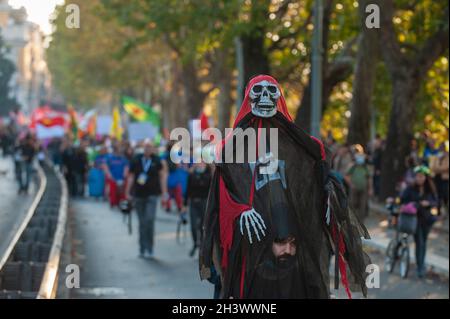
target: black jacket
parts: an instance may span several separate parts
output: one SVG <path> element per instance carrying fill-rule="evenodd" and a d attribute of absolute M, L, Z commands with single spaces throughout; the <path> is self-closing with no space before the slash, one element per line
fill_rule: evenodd
<path fill-rule="evenodd" d="M 208 167 L 204 172 L 196 172 L 195 170 L 189 174 L 187 185 L 185 200 L 185 205 L 189 199 L 195 198 L 206 199 L 208 196 L 209 191 L 212 177 L 211 172 Z"/>
<path fill-rule="evenodd" d="M 401 195 L 401 204 L 407 204 L 412 202 L 415 203 L 418 210 L 417 213 L 418 221 L 423 224 L 430 224 L 435 221 L 435 217 L 431 213 L 431 208 L 436 207 L 437 205 L 437 196 L 433 192 L 428 190 L 421 194 L 417 186 L 411 186 L 406 188 Z M 420 204 L 420 202 L 426 200 L 431 204 L 429 206 L 425 207 Z"/>

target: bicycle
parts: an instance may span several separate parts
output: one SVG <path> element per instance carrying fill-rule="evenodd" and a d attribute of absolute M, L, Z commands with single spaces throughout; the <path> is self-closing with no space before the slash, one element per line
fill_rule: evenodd
<path fill-rule="evenodd" d="M 387 207 L 390 212 L 389 223 L 390 227 L 395 227 L 395 238 L 390 241 L 386 250 L 385 264 L 385 268 L 389 273 L 393 273 L 396 263 L 399 262 L 399 266 L 400 276 L 403 278 L 407 278 L 410 266 L 410 259 L 409 236 L 415 233 L 417 225 L 416 209 L 415 209 L 413 204 L 404 205 L 399 209 L 399 199 L 394 202 L 389 202 Z"/>
<path fill-rule="evenodd" d="M 188 229 L 187 213 L 181 213 L 177 222 L 176 237 L 176 242 L 179 244 L 185 244 L 188 237 L 188 232 L 187 227 Z"/>
<path fill-rule="evenodd" d="M 390 241 L 386 250 L 385 268 L 389 273 L 393 273 L 397 261 L 399 261 L 400 273 L 401 278 L 407 278 L 409 270 L 410 262 L 410 254 L 409 243 L 408 239 L 410 234 L 402 233 L 397 230 L 396 233 L 396 237 Z"/>

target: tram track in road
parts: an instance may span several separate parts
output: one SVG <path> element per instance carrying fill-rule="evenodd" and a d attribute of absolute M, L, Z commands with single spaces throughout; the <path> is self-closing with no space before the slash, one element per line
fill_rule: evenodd
<path fill-rule="evenodd" d="M 39 178 L 39 185 L 35 197 L 24 218 L 0 259 L 0 299 L 47 299 L 55 297 L 57 287 L 59 268 L 59 264 L 66 225 L 68 201 L 67 188 L 63 176 L 47 163 L 37 167 Z"/>

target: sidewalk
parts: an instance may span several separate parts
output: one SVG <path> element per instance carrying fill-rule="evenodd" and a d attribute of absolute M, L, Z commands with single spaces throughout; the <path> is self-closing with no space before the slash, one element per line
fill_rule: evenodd
<path fill-rule="evenodd" d="M 435 224 L 429 236 L 427 248 L 426 264 L 432 271 L 443 275 L 449 278 L 449 244 L 448 221 L 448 217 L 444 223 L 440 222 Z M 370 203 L 370 214 L 365 223 L 371 237 L 371 240 L 364 240 L 364 243 L 368 246 L 381 251 L 384 253 L 390 241 L 393 237 L 395 233 L 394 230 L 387 228 L 388 224 L 387 219 L 388 213 L 381 204 Z M 415 251 L 413 239 L 411 237 L 410 254 L 414 263 L 415 261 Z"/>

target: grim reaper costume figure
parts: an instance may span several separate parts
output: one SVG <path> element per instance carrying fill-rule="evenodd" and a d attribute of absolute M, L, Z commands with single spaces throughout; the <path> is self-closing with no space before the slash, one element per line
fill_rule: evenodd
<path fill-rule="evenodd" d="M 346 196 L 342 186 L 330 172 L 325 149 L 322 143 L 294 124 L 288 112 L 280 86 L 274 78 L 266 75 L 258 75 L 247 84 L 244 100 L 234 123 L 235 134 L 230 134 L 220 144 L 215 172 L 210 191 L 203 228 L 204 235 L 200 255 L 200 275 L 202 279 L 211 279 L 211 274 L 219 274 L 222 288 L 220 298 L 330 298 L 330 262 L 334 259 L 334 283 L 337 290 L 340 278 L 350 298 L 350 285 L 366 294 L 365 277 L 366 265 L 371 261 L 363 251 L 361 237 L 369 238 L 367 231 L 349 209 Z M 234 159 L 241 145 L 247 159 L 248 153 L 256 149 L 255 161 L 247 160 L 242 163 L 230 163 L 225 160 L 226 148 L 234 142 Z M 239 139 L 235 131 L 240 128 L 244 131 L 251 127 L 256 133 L 256 145 L 252 145 L 249 138 Z M 278 150 L 274 149 L 273 141 L 269 137 L 271 127 L 278 130 Z"/>

